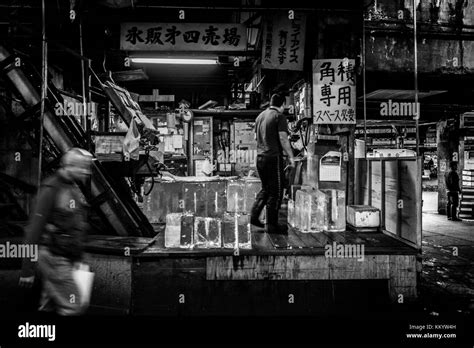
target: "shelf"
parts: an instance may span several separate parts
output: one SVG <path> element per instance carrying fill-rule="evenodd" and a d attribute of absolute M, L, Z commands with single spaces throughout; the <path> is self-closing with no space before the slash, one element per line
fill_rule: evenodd
<path fill-rule="evenodd" d="M 204 116 L 225 117 L 243 117 L 256 118 L 263 110 L 207 110 L 191 109 L 192 113 L 193 111 L 194 116 Z"/>

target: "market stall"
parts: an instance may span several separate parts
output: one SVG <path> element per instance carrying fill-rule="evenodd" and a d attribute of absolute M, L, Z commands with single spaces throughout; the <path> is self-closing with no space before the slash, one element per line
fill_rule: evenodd
<path fill-rule="evenodd" d="M 221 125 L 228 119 L 222 111 L 196 111 L 189 134 L 198 133 L 199 138 L 191 136 L 192 150 L 199 146 L 191 158 L 196 162 L 207 155 L 217 166 L 196 176 L 166 176 L 145 180 L 144 191 L 148 192 L 143 201 L 142 210 L 158 233 L 153 239 L 123 239 L 99 237 L 90 242 L 91 260 L 100 280 L 96 285 L 96 305 L 105 306 L 121 313 L 178 315 L 185 309 L 186 314 L 253 313 L 257 307 L 253 302 L 237 301 L 225 306 L 227 296 L 241 296 L 241 289 L 248 289 L 244 298 L 270 293 L 274 296 L 287 296 L 289 289 L 302 300 L 298 307 L 299 313 L 321 313 L 342 299 L 328 293 L 329 288 L 343 292 L 344 286 L 363 288 L 376 297 L 385 298 L 388 302 L 411 301 L 417 297 L 418 258 L 421 246 L 421 160 L 414 158 L 365 158 L 365 152 L 354 147 L 355 126 L 324 128 L 310 122 L 292 130 L 300 134 L 306 133 L 298 164 L 288 176 L 290 180 L 280 215 L 280 225 L 285 227 L 282 234 L 269 234 L 249 224 L 249 212 L 261 184 L 255 172 L 250 169 L 238 171 L 235 162 L 229 174 L 218 169 L 227 163 L 215 162 L 216 147 L 226 143 L 226 139 L 215 141 L 226 127 Z M 261 305 L 259 310 L 282 314 L 288 313 L 289 309 Z M 111 270 L 121 277 L 112 281 L 106 274 Z M 316 300 L 306 293 L 320 293 L 323 297 Z M 248 119 L 256 112 L 242 111 Z M 301 115 L 294 119 L 292 126 L 305 116 Z M 235 135 L 232 147 L 246 142 L 236 141 Z M 234 130 L 239 120 L 232 121 Z M 217 115 L 222 117 L 215 127 Z M 330 304 L 321 305 L 322 298 Z"/>

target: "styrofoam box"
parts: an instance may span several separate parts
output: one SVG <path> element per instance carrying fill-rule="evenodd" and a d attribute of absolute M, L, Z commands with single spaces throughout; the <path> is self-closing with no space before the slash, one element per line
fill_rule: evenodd
<path fill-rule="evenodd" d="M 347 208 L 347 222 L 355 227 L 363 227 L 365 228 L 370 227 L 380 227 L 380 212 L 377 208 L 367 205 L 348 205 Z"/>

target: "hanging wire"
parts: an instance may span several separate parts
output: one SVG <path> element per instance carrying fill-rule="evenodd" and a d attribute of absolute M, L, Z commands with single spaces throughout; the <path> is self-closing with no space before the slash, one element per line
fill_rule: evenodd
<path fill-rule="evenodd" d="M 40 125 L 39 146 L 38 171 L 38 176 L 37 180 L 38 184 L 38 195 L 40 190 L 42 173 L 42 164 L 43 158 L 42 153 L 44 134 L 43 126 L 44 120 L 45 106 L 45 102 L 47 91 L 47 47 L 46 36 L 45 7 L 45 0 L 42 0 L 42 74 L 41 97 Z"/>
<path fill-rule="evenodd" d="M 365 24 L 365 9 L 362 13 L 363 28 L 362 39 L 362 49 L 361 60 L 362 64 L 363 86 L 363 105 L 364 127 L 364 141 L 366 147 L 367 145 L 367 116 L 366 93 L 366 42 L 365 37 L 366 33 Z"/>
<path fill-rule="evenodd" d="M 417 0 L 413 0 L 413 7 L 414 29 L 414 34 L 413 32 L 414 38 L 414 84 L 415 102 L 415 106 L 417 109 L 417 115 L 415 116 L 416 128 L 416 153 L 419 157 L 419 120 L 421 111 L 418 105 L 418 73 L 417 50 L 417 25 L 416 4 Z"/>

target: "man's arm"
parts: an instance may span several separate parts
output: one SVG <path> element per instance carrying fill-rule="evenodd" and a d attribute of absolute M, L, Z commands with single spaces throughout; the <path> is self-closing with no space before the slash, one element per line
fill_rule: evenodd
<path fill-rule="evenodd" d="M 282 147 L 284 151 L 288 157 L 290 161 L 291 166 L 294 166 L 294 156 L 293 151 L 290 144 L 288 137 L 288 133 L 285 131 L 279 131 L 279 139 Z"/>
<path fill-rule="evenodd" d="M 36 203 L 34 211 L 25 230 L 25 237 L 24 244 L 38 244 L 42 233 L 44 229 L 50 213 L 53 206 L 54 196 L 53 188 L 48 186 L 46 187 L 42 187 Z M 20 284 L 27 283 L 22 285 L 28 285 L 29 281 L 25 281 L 25 278 L 30 279 L 32 284 L 32 278 L 34 275 L 34 266 L 30 258 L 25 258 L 23 261 L 20 282 Z"/>
<path fill-rule="evenodd" d="M 456 172 L 454 178 L 456 189 L 457 191 L 461 193 L 462 191 L 460 185 L 460 178 L 458 174 Z"/>
<path fill-rule="evenodd" d="M 290 161 L 290 165 L 294 167 L 294 155 L 288 137 L 288 123 L 285 115 L 281 114 L 280 113 L 277 117 L 278 127 L 279 138 L 282 148 L 288 157 Z"/>

